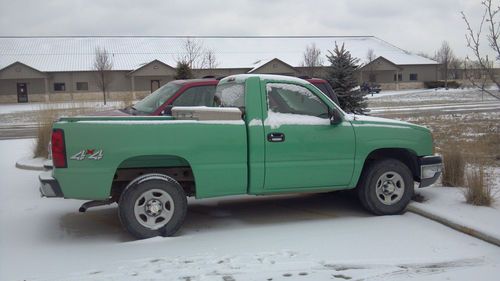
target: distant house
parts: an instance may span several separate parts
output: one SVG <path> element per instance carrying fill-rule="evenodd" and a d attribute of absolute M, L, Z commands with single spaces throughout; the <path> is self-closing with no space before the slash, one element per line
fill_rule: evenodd
<path fill-rule="evenodd" d="M 113 62 L 112 77 L 108 95 L 112 99 L 119 99 L 131 95 L 135 98 L 143 97 L 175 78 L 176 59 L 183 55 L 183 43 L 187 39 L 176 37 L 118 37 L 0 37 L 0 102 L 31 102 L 100 99 L 101 95 L 96 81 L 96 73 L 93 69 L 94 53 L 97 47 L 106 48 Z M 191 38 L 206 47 L 214 51 L 218 67 L 214 69 L 201 68 L 192 70 L 197 79 L 206 76 L 225 76 L 242 73 L 261 73 L 299 76 L 308 73 L 310 69 L 301 66 L 305 47 L 313 43 L 321 50 L 323 57 L 338 44 L 344 44 L 353 56 L 360 59 L 360 68 L 357 74 L 359 82 L 373 82 L 381 85 L 383 89 L 423 88 L 423 82 L 437 80 L 437 62 L 407 52 L 378 38 L 370 36 L 326 36 L 320 37 L 206 37 Z M 365 60 L 367 52 L 372 49 L 377 58 L 369 63 Z M 325 57 L 325 66 L 316 68 L 315 76 L 323 76 L 327 69 Z"/>

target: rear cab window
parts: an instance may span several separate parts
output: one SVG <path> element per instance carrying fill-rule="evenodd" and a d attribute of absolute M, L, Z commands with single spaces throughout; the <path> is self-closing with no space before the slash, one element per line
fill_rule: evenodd
<path fill-rule="evenodd" d="M 237 107 L 241 109 L 245 109 L 245 85 L 244 81 L 238 82 L 233 82 L 231 81 L 226 83 L 220 84 L 217 87 L 216 92 L 214 98 L 214 106 L 219 107 Z"/>

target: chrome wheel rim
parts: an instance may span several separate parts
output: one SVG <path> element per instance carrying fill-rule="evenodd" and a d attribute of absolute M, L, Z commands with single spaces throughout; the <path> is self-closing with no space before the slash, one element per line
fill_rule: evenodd
<path fill-rule="evenodd" d="M 405 190 L 405 186 L 404 181 L 401 175 L 396 172 L 392 171 L 388 171 L 381 175 L 378 179 L 376 183 L 376 195 L 378 200 L 385 205 L 393 205 L 401 200 Z"/>
<path fill-rule="evenodd" d="M 174 203 L 172 197 L 168 193 L 161 189 L 151 189 L 141 194 L 134 203 L 134 212 L 136 220 L 143 226 L 149 229 L 154 230 L 158 229 L 164 226 L 169 222 L 173 215 L 174 209 Z"/>

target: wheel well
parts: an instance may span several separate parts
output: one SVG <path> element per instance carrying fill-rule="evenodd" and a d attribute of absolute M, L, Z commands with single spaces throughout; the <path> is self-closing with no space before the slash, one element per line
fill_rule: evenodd
<path fill-rule="evenodd" d="M 119 198 L 122 192 L 129 182 L 140 176 L 153 173 L 166 175 L 174 179 L 183 187 L 184 191 L 187 196 L 195 196 L 195 178 L 190 164 L 183 158 L 175 156 L 166 155 L 162 156 L 155 155 L 153 156 L 140 156 L 127 159 L 120 164 L 116 170 L 114 176 L 110 196 L 117 199 Z"/>
<path fill-rule="evenodd" d="M 364 165 L 363 170 L 371 163 L 378 160 L 390 158 L 398 160 L 404 163 L 410 170 L 412 172 L 413 178 L 417 182 L 419 179 L 420 172 L 418 168 L 418 162 L 417 157 L 415 153 L 409 150 L 400 148 L 385 148 L 383 149 L 378 149 L 373 151 L 366 157 Z"/>

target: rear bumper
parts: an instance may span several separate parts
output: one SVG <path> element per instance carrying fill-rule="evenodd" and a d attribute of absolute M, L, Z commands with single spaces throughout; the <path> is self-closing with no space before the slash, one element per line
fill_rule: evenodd
<path fill-rule="evenodd" d="M 39 176 L 40 186 L 39 190 L 41 194 L 42 197 L 64 197 L 59 184 L 57 180 L 56 179 L 52 177 L 52 175 L 51 171 L 45 171 L 47 172 L 42 172 Z"/>
<path fill-rule="evenodd" d="M 442 170 L 442 158 L 439 156 L 425 156 L 418 159 L 420 175 L 420 183 L 419 187 L 426 187 L 436 182 L 441 174 Z"/>

